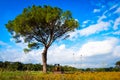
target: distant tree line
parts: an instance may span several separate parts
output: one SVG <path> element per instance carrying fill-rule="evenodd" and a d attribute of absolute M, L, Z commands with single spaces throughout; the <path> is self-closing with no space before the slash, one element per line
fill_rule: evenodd
<path fill-rule="evenodd" d="M 37 71 L 42 70 L 42 65 L 40 64 L 31 64 L 33 63 L 24 64 L 20 62 L 12 62 L 6 61 L 4 62 L 0 61 L 0 69 L 4 70 L 15 71 L 17 70 L 22 71 L 28 70 L 33 71 L 31 70 Z"/>
<path fill-rule="evenodd" d="M 30 63 L 24 64 L 20 62 L 12 62 L 6 61 L 4 62 L 0 61 L 0 70 L 7 71 L 42 71 L 42 65 L 40 64 L 34 64 Z M 115 67 L 103 68 L 92 68 L 80 69 L 73 67 L 65 65 L 67 66 L 61 66 L 61 70 L 67 72 L 82 71 L 88 71 L 95 72 L 93 71 L 101 72 L 106 71 L 104 72 L 111 71 L 120 71 L 120 61 L 117 61 L 115 65 L 117 65 Z M 48 71 L 52 72 L 53 70 L 54 72 L 55 66 L 54 65 L 47 65 L 48 69 L 47 67 Z"/>
<path fill-rule="evenodd" d="M 120 71 L 120 68 L 119 68 L 115 66 L 115 67 L 102 68 L 91 68 L 81 69 L 81 71 L 85 71 L 96 72 L 110 72 L 115 71 L 116 72 Z"/>
<path fill-rule="evenodd" d="M 6 61 L 4 62 L 0 61 L 0 70 L 2 70 L 7 71 L 5 70 L 10 71 L 42 71 L 42 65 L 40 64 L 34 64 L 30 63 L 24 64 L 20 62 L 12 62 Z M 68 66 L 61 66 L 61 70 L 64 71 L 77 71 L 78 69 L 74 67 Z M 53 65 L 47 65 L 48 69 L 48 71 L 54 71 L 55 66 Z"/>

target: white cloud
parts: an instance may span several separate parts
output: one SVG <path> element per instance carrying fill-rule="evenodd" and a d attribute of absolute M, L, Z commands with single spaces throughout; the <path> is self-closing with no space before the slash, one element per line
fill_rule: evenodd
<path fill-rule="evenodd" d="M 19 61 L 25 63 L 30 62 L 30 60 L 35 62 L 33 63 L 38 63 L 38 61 L 40 64 L 40 58 L 42 57 L 38 56 L 40 54 L 41 50 L 39 51 L 40 50 L 35 51 L 35 50 L 30 52 L 30 53 L 25 54 L 22 50 L 23 50 L 24 44 L 21 43 L 13 45 L 10 45 L 4 42 L 0 41 L 0 45 L 2 46 L 0 49 L 1 50 L 0 53 L 0 60 L 5 61 L 14 61 L 12 62 Z M 39 61 L 37 60 L 39 59 Z"/>
<path fill-rule="evenodd" d="M 8 48 L 3 50 L 0 52 L 0 56 L 2 59 L 2 61 L 9 61 L 16 62 L 17 61 L 25 63 L 40 63 L 41 61 L 41 49 L 40 51 L 38 50 L 34 51 L 36 50 L 30 52 L 26 54 L 22 51 L 18 49 L 11 47 L 13 48 Z"/>
<path fill-rule="evenodd" d="M 3 61 L 15 61 L 16 58 L 21 56 L 18 54 L 20 53 L 19 50 L 11 48 L 5 48 L 1 50 L 0 55 Z"/>
<path fill-rule="evenodd" d="M 13 47 L 8 48 L 7 46 L 8 46 L 8 43 L 6 47 L 2 48 L 1 52 L 0 53 L 0 60 L 5 61 L 14 61 L 12 62 L 19 61 L 25 63 L 41 63 L 42 65 L 42 59 L 41 54 L 43 50 L 43 49 L 38 50 L 34 50 L 30 52 L 25 54 L 22 50 L 23 49 L 16 48 L 20 46 L 18 45 L 17 45 Z M 62 44 L 59 46 L 55 45 L 51 46 L 49 50 L 48 51 L 48 64 L 53 64 L 57 63 L 64 64 L 71 63 L 72 65 L 74 61 L 73 60 L 73 52 L 75 52 L 71 49 L 67 49 L 65 45 L 66 44 Z"/>
<path fill-rule="evenodd" d="M 41 55 L 42 51 L 43 50 L 36 50 L 32 51 L 26 54 L 24 53 L 22 53 L 21 57 L 17 58 L 16 59 L 16 60 L 26 63 L 42 63 Z"/>
<path fill-rule="evenodd" d="M 86 20 L 84 21 L 83 21 L 81 26 L 79 27 L 86 27 L 88 23 L 89 24 L 94 22 L 90 20 Z"/>
<path fill-rule="evenodd" d="M 99 22 L 99 23 L 91 25 L 86 28 L 79 31 L 80 35 L 85 36 L 86 36 L 99 32 L 104 30 L 108 30 L 108 28 L 110 25 L 110 23 L 108 22 Z"/>
<path fill-rule="evenodd" d="M 120 46 L 116 46 L 114 52 L 113 50 L 113 55 L 117 57 L 120 57 Z"/>
<path fill-rule="evenodd" d="M 90 58 L 89 60 L 87 57 L 100 55 L 104 55 L 112 53 L 118 49 L 116 49 L 114 48 L 118 45 L 116 44 L 120 41 L 116 38 L 107 38 L 107 39 L 100 41 L 95 41 L 86 43 L 81 46 L 83 47 L 81 47 L 76 50 L 73 48 L 66 48 L 66 45 L 65 44 L 61 44 L 60 46 L 55 45 L 51 46 L 51 47 L 48 52 L 48 63 L 51 64 L 59 63 L 62 64 L 70 65 L 78 67 L 101 67 L 102 62 L 100 64 L 96 64 L 96 62 L 97 61 L 100 60 L 98 61 L 103 61 L 103 59 L 101 59 L 101 58 L 97 60 L 97 58 L 96 61 L 95 61 L 92 60 L 93 64 L 92 62 L 91 65 L 87 64 L 86 61 L 89 62 Z M 82 58 L 82 61 L 85 63 L 81 63 L 81 59 Z M 108 56 L 104 56 L 105 59 Z M 92 65 L 96 65 L 97 66 L 92 66 Z M 73 54 L 74 52 L 74 56 Z M 82 57 L 81 56 L 82 54 Z"/>
<path fill-rule="evenodd" d="M 75 21 L 79 22 L 78 18 L 77 20 L 76 18 Z"/>
<path fill-rule="evenodd" d="M 62 64 L 67 64 L 71 63 L 72 65 L 74 62 L 73 57 L 73 53 L 74 53 L 73 49 L 67 49 L 65 45 L 66 44 L 62 44 L 59 46 L 55 45 L 51 46 L 51 47 L 48 52 L 48 63 L 51 64 L 59 63 Z"/>
<path fill-rule="evenodd" d="M 0 41 L 0 46 L 5 46 L 9 47 L 11 46 L 6 43 L 2 41 Z"/>
<path fill-rule="evenodd" d="M 67 38 L 72 41 L 74 41 L 77 37 L 78 39 L 79 34 L 78 36 L 79 32 L 79 30 L 74 29 L 76 30 L 73 32 L 68 33 L 68 35 L 71 35 Z"/>
<path fill-rule="evenodd" d="M 20 43 L 16 43 L 15 46 L 16 46 L 23 49 L 28 47 L 27 46 L 28 43 L 24 43 L 24 37 L 20 37 L 21 42 Z M 10 41 L 13 43 L 15 43 L 15 39 L 14 38 L 10 38 Z"/>
<path fill-rule="evenodd" d="M 0 49 L 5 48 L 11 48 L 13 46 L 6 44 L 8 43 L 6 43 L 2 41 L 0 41 L 0 46 L 1 48 Z"/>
<path fill-rule="evenodd" d="M 110 7 L 110 8 L 105 11 L 104 11 L 103 15 L 104 15 L 110 11 L 114 9 L 118 7 L 119 4 L 116 4 Z M 110 12 L 110 13 L 111 13 L 112 12 Z"/>
<path fill-rule="evenodd" d="M 102 21 L 102 20 L 106 18 L 105 14 L 104 16 L 103 14 L 102 17 L 101 15 L 97 21 L 98 23 Z"/>
<path fill-rule="evenodd" d="M 87 24 L 90 20 L 87 20 L 83 22 L 83 24 Z"/>
<path fill-rule="evenodd" d="M 118 4 L 116 4 L 114 5 L 108 9 L 103 12 L 102 16 L 100 16 L 98 20 L 97 21 L 97 22 L 101 22 L 103 19 L 108 18 L 108 15 L 109 17 L 112 13 L 110 11 L 116 8 L 117 8 Z M 120 11 L 119 8 L 113 13 L 117 12 L 115 13 L 118 13 Z"/>
<path fill-rule="evenodd" d="M 119 5 L 117 4 L 113 5 L 109 10 L 111 10 L 117 7 Z"/>
<path fill-rule="evenodd" d="M 113 29 L 114 27 L 114 30 L 118 29 L 118 26 L 120 26 L 120 17 L 119 17 L 115 20 L 114 24 Z"/>
<path fill-rule="evenodd" d="M 115 47 L 118 42 L 118 39 L 114 38 L 110 38 L 108 39 L 103 41 L 99 41 L 89 42 L 85 44 L 81 47 L 79 51 L 79 55 L 90 56 L 96 55 L 105 54 L 111 53 L 114 49 L 114 45 Z"/>
<path fill-rule="evenodd" d="M 7 44 L 1 41 L 0 40 L 0 45 L 5 46 L 3 45 L 7 45 Z"/>
<path fill-rule="evenodd" d="M 94 9 L 93 12 L 94 13 L 100 12 L 100 9 Z"/>

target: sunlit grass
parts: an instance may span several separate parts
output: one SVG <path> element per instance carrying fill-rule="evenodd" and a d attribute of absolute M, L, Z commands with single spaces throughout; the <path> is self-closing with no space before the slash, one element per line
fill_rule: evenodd
<path fill-rule="evenodd" d="M 70 73 L 64 74 L 59 74 L 49 73 L 45 74 L 41 72 L 37 71 L 38 72 L 32 71 L 13 71 L 15 72 L 11 71 L 4 71 L 2 72 L 1 70 L 0 75 L 0 80 L 120 80 L 120 72 L 86 72 L 80 73 L 82 72 L 77 72 L 69 74 Z"/>

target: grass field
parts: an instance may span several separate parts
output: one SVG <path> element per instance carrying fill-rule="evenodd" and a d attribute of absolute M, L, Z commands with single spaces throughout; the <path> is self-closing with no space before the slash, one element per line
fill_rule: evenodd
<path fill-rule="evenodd" d="M 92 72 L 86 72 L 82 73 L 78 72 L 69 74 L 70 73 L 64 74 L 58 74 L 50 73 L 44 74 L 40 72 L 30 71 L 32 72 L 28 71 L 14 71 L 16 72 L 10 71 L 4 71 L 2 72 L 1 70 L 0 75 L 0 80 L 120 80 L 120 72 L 96 72 L 90 73 Z"/>

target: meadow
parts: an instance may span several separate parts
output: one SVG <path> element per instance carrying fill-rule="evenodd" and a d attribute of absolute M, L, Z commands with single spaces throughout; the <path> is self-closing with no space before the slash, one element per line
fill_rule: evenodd
<path fill-rule="evenodd" d="M 55 74 L 50 72 L 45 74 L 39 71 L 0 71 L 0 80 L 120 80 L 120 72 L 81 72 L 69 73 L 59 74 Z"/>

